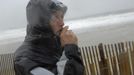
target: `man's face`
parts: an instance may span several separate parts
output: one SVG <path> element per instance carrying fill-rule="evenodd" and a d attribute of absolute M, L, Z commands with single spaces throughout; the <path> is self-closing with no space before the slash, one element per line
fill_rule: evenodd
<path fill-rule="evenodd" d="M 63 12 L 59 11 L 56 11 L 52 16 L 51 20 L 50 21 L 50 25 L 52 29 L 55 34 L 59 33 L 62 29 L 64 25 L 64 21 L 63 20 L 64 16 Z"/>

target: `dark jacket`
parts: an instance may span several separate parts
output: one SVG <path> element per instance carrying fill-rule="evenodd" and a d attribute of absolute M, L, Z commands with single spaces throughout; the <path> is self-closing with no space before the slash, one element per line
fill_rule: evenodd
<path fill-rule="evenodd" d="M 15 58 L 14 63 L 15 67 L 16 75 L 33 75 L 29 72 L 33 69 L 39 66 L 45 68 L 50 71 L 52 72 L 56 75 L 58 74 L 57 69 L 57 63 L 60 59 L 62 55 L 63 51 L 65 51 L 65 54 L 68 59 L 65 65 L 66 65 L 64 69 L 64 75 L 83 75 L 83 71 L 84 69 L 83 64 L 80 58 L 80 56 L 78 50 L 78 46 L 73 44 L 69 44 L 65 46 L 63 47 L 65 48 L 61 48 L 60 40 L 59 36 L 57 36 L 53 33 L 51 28 L 49 24 L 51 17 L 51 16 L 55 11 L 59 10 L 64 12 L 65 14 L 67 7 L 63 4 L 55 0 L 30 0 L 30 1 L 27 6 L 27 23 L 28 21 L 27 29 L 27 33 L 24 41 L 22 45 L 16 50 L 15 54 Z"/>

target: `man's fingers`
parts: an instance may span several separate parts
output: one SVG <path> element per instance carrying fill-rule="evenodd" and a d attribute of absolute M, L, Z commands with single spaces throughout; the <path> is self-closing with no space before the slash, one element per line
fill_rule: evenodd
<path fill-rule="evenodd" d="M 65 26 L 62 31 L 61 33 L 65 33 L 68 29 L 70 27 L 66 26 Z"/>

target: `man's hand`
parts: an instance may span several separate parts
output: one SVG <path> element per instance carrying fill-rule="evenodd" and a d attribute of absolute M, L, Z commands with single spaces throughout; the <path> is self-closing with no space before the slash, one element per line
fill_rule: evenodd
<path fill-rule="evenodd" d="M 68 30 L 68 26 L 65 26 L 62 31 L 60 36 L 61 40 L 61 44 L 63 48 L 66 44 L 76 44 L 77 45 L 78 44 L 78 40 L 75 34 L 70 30 Z"/>

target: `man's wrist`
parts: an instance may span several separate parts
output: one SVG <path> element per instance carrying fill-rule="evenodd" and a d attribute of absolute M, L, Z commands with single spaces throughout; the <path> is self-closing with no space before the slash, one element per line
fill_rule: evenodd
<path fill-rule="evenodd" d="M 75 44 L 66 44 L 63 49 L 64 49 L 66 55 L 74 55 L 78 53 L 78 46 Z"/>

